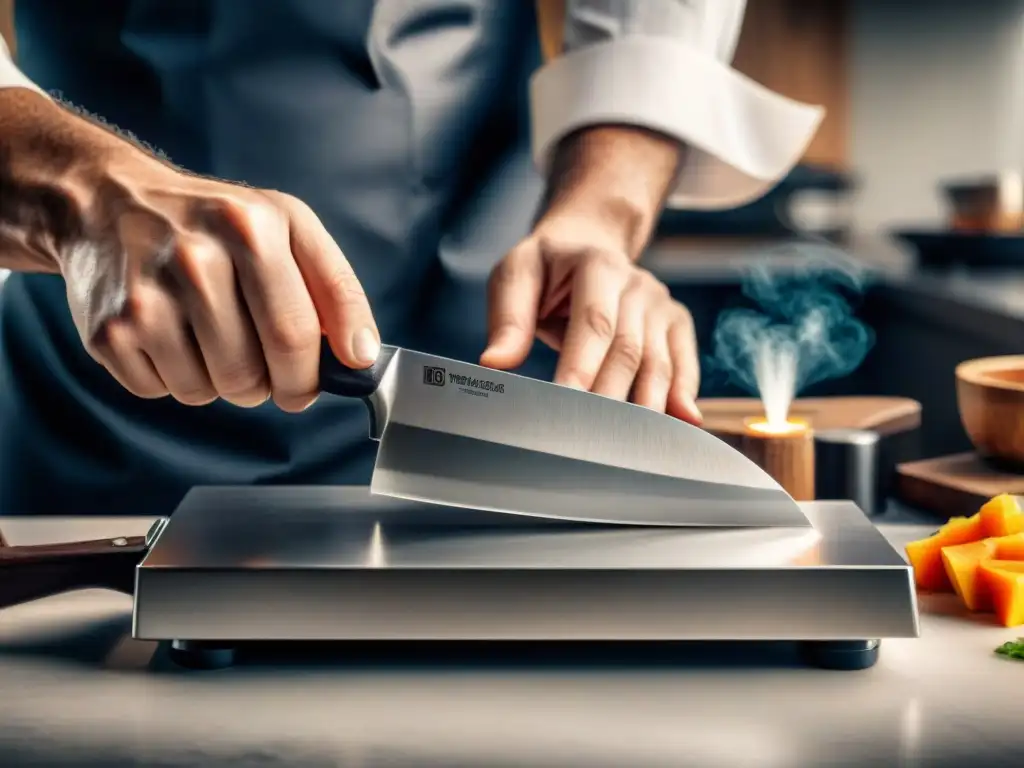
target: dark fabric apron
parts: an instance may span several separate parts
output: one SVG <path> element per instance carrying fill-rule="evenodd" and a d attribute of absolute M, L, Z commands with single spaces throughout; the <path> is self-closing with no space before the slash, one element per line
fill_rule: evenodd
<path fill-rule="evenodd" d="M 132 133 L 192 171 L 293 193 L 311 205 L 340 244 L 367 290 L 385 341 L 475 362 L 485 343 L 485 280 L 491 267 L 527 231 L 542 189 L 529 158 L 527 80 L 539 61 L 533 3 L 518 0 L 24 0 L 17 5 L 19 64 L 35 82 Z M 375 451 L 362 405 L 327 397 L 301 415 L 282 414 L 270 404 L 250 411 L 219 403 L 200 408 L 134 399 L 85 354 L 71 321 L 60 277 L 14 275 L 3 289 L 0 305 L 0 514 L 167 514 L 194 484 L 367 483 Z M 539 349 L 524 372 L 545 377 L 551 373 L 552 356 Z"/>

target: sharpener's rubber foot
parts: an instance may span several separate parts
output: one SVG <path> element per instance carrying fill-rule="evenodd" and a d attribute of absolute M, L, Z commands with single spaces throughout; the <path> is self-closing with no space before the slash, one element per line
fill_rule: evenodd
<path fill-rule="evenodd" d="M 185 668 L 197 670 L 211 670 L 222 669 L 232 666 L 235 660 L 235 647 L 215 643 L 179 640 L 173 640 L 170 645 L 169 652 L 169 658 L 177 665 Z"/>
<path fill-rule="evenodd" d="M 822 669 L 845 671 L 853 671 L 871 668 L 878 661 L 880 650 L 880 640 L 858 640 L 856 641 L 806 641 L 801 643 L 800 650 L 801 659 L 805 664 Z"/>

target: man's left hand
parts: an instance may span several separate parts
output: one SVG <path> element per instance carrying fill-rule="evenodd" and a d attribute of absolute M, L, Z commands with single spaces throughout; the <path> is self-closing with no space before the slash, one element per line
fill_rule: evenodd
<path fill-rule="evenodd" d="M 692 318 L 686 307 L 672 299 L 665 285 L 635 263 L 619 237 L 596 217 L 564 215 L 544 218 L 530 236 L 509 252 L 493 271 L 489 285 L 489 343 L 480 364 L 505 371 L 523 364 L 536 337 L 560 353 L 555 382 L 631 402 L 698 424 L 702 421 L 695 402 L 699 384 L 699 366 Z"/>

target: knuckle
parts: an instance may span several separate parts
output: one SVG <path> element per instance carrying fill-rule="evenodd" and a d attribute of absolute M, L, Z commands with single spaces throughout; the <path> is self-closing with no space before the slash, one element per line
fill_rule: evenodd
<path fill-rule="evenodd" d="M 668 287 L 664 282 L 660 280 L 646 269 L 638 268 L 639 278 L 644 288 L 653 295 L 661 299 L 667 300 L 670 299 L 670 291 Z"/>
<path fill-rule="evenodd" d="M 248 194 L 226 196 L 216 199 L 213 210 L 223 219 L 235 224 L 246 224 L 259 227 L 274 223 L 281 223 L 284 219 L 284 215 L 279 205 L 265 195 Z"/>
<path fill-rule="evenodd" d="M 243 406 L 260 404 L 266 401 L 270 395 L 270 387 L 264 368 L 247 361 L 229 365 L 215 373 L 215 384 L 221 398 L 234 404 Z"/>
<path fill-rule="evenodd" d="M 602 248 L 587 251 L 585 258 L 586 263 L 590 266 L 594 268 L 613 270 L 618 270 L 632 266 L 625 255 L 612 250 Z"/>
<path fill-rule="evenodd" d="M 266 202 L 277 210 L 281 211 L 300 210 L 304 211 L 311 210 L 302 200 L 290 194 L 278 190 L 270 189 L 262 189 L 259 194 Z"/>
<path fill-rule="evenodd" d="M 187 406 L 199 406 L 206 405 L 217 399 L 217 392 L 210 386 L 196 386 L 177 389 L 173 394 L 175 400 Z"/>
<path fill-rule="evenodd" d="M 594 381 L 597 371 L 579 363 L 574 363 L 565 366 L 564 374 L 564 378 L 568 380 L 590 385 Z"/>
<path fill-rule="evenodd" d="M 525 241 L 512 250 L 494 266 L 490 274 L 488 282 L 488 294 L 492 299 L 504 288 L 509 285 L 517 284 L 525 280 L 531 280 L 536 274 L 539 267 L 539 254 L 538 245 L 531 241 Z"/>
<path fill-rule="evenodd" d="M 191 285 L 201 285 L 204 281 L 204 277 L 217 263 L 221 257 L 221 252 L 211 243 L 198 240 L 178 240 L 173 247 L 173 261 L 174 265 Z"/>
<path fill-rule="evenodd" d="M 367 305 L 368 301 L 364 288 L 350 267 L 340 263 L 335 265 L 326 278 L 326 286 L 330 292 L 336 299 L 342 308 L 356 308 L 361 309 Z"/>
<path fill-rule="evenodd" d="M 529 242 L 524 242 L 509 252 L 504 259 L 502 259 L 498 266 L 503 272 L 515 274 L 528 270 L 534 261 L 538 251 L 536 244 Z"/>
<path fill-rule="evenodd" d="M 616 361 L 622 366 L 635 371 L 640 367 L 644 357 L 644 351 L 642 345 L 634 336 L 622 334 L 618 336 L 612 346 L 613 354 Z"/>
<path fill-rule="evenodd" d="M 253 387 L 249 389 L 228 392 L 220 391 L 220 398 L 238 407 L 247 408 L 254 408 L 262 405 L 270 399 L 271 392 L 269 387 L 263 386 L 261 387 Z"/>
<path fill-rule="evenodd" d="M 290 313 L 284 312 L 268 325 L 266 336 L 263 340 L 265 348 L 271 353 L 287 356 L 292 356 L 319 350 L 321 333 L 318 321 L 315 316 L 296 312 Z"/>
<path fill-rule="evenodd" d="M 167 396 L 169 393 L 167 389 L 152 385 L 144 384 L 128 378 L 115 376 L 123 388 L 131 394 L 141 399 L 151 400 L 160 399 Z"/>
<path fill-rule="evenodd" d="M 669 385 L 672 381 L 674 376 L 674 369 L 670 362 L 666 357 L 659 357 L 645 361 L 645 373 L 651 380 L 657 384 L 665 386 Z"/>
<path fill-rule="evenodd" d="M 275 391 L 273 395 L 274 404 L 283 411 L 289 413 L 298 413 L 307 410 L 317 399 L 317 392 L 300 395 L 288 393 L 283 393 Z"/>
<path fill-rule="evenodd" d="M 251 259 L 275 258 L 278 254 L 264 253 L 255 245 L 268 233 L 288 227 L 287 213 L 270 199 L 262 195 L 249 194 L 218 197 L 208 202 L 204 214 L 206 229 L 230 247 L 233 252 L 243 252 Z"/>
<path fill-rule="evenodd" d="M 138 337 L 149 339 L 154 338 L 167 323 L 165 308 L 157 295 L 157 291 L 149 286 L 136 284 L 129 287 L 125 299 L 125 316 Z"/>
<path fill-rule="evenodd" d="M 686 306 L 678 303 L 675 304 L 676 314 L 675 325 L 686 334 L 692 335 L 696 332 L 692 315 Z"/>
<path fill-rule="evenodd" d="M 583 315 L 583 320 L 589 330 L 596 336 L 603 340 L 611 340 L 614 334 L 614 325 L 610 314 L 605 308 L 592 304 L 584 308 Z"/>

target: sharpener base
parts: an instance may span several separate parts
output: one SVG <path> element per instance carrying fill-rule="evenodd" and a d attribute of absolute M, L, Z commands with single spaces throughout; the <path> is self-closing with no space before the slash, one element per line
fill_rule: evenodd
<path fill-rule="evenodd" d="M 627 657 L 644 648 L 685 664 L 687 643 L 782 643 L 813 665 L 833 669 L 863 669 L 875 662 L 880 638 L 918 636 L 917 603 L 910 566 L 851 502 L 802 502 L 809 525 L 791 528 L 693 528 L 571 523 L 373 497 L 366 488 L 227 487 L 198 489 L 189 494 L 160 533 L 137 571 L 132 633 L 137 639 L 172 642 L 171 657 L 189 667 L 218 668 L 257 645 L 396 644 L 415 649 L 440 644 L 467 645 L 520 658 L 542 650 L 617 643 Z"/>

